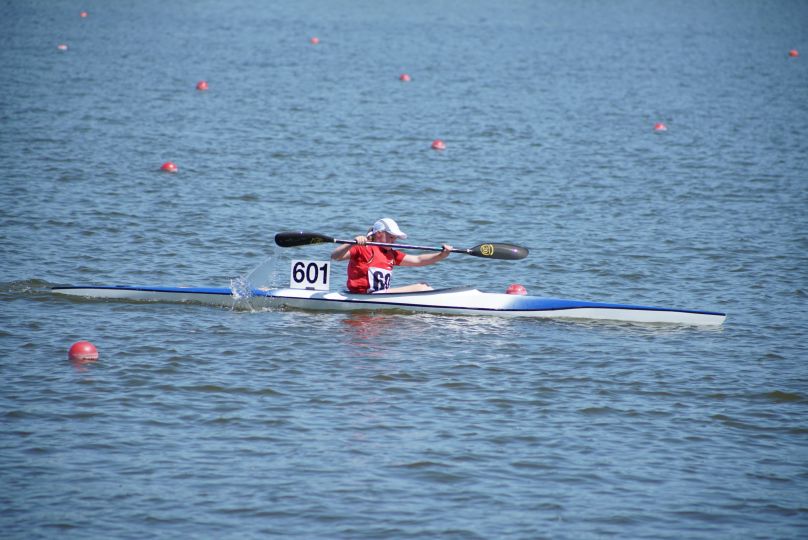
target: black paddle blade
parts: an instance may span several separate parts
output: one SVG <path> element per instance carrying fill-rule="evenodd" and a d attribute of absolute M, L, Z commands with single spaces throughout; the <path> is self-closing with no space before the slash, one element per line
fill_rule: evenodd
<path fill-rule="evenodd" d="M 280 232 L 275 235 L 275 240 L 276 244 L 282 247 L 292 247 L 317 244 L 326 243 L 331 243 L 335 240 L 333 238 L 322 234 L 300 231 L 292 231 L 288 232 Z"/>
<path fill-rule="evenodd" d="M 505 260 L 517 260 L 524 259 L 529 253 L 528 249 L 524 247 L 511 244 L 497 243 L 487 243 L 478 245 L 470 249 L 467 253 L 471 255 L 485 258 Z"/>

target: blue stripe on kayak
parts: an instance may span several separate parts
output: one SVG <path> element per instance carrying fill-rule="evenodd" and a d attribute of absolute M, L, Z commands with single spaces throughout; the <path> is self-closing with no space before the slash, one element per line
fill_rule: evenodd
<path fill-rule="evenodd" d="M 724 313 L 645 306 L 589 303 L 570 301 L 565 301 L 566 305 L 545 305 L 535 302 L 530 306 L 499 308 L 473 307 L 394 302 L 372 301 L 363 301 L 348 299 L 337 299 L 317 298 L 312 300 L 323 302 L 331 302 L 354 303 L 371 307 L 380 305 L 405 308 L 409 307 L 420 308 L 443 309 L 449 310 L 453 309 L 471 311 L 504 312 L 519 312 L 558 311 L 594 308 L 595 309 L 622 310 L 649 311 L 725 316 Z M 283 299 L 292 297 L 276 297 L 269 295 L 264 296 Z M 297 298 L 297 300 L 310 300 L 307 298 Z"/>
<path fill-rule="evenodd" d="M 331 302 L 354 303 L 364 305 L 381 305 L 397 307 L 407 307 L 457 309 L 472 311 L 508 312 L 515 311 L 556 311 L 591 308 L 604 309 L 669 312 L 706 315 L 727 316 L 723 313 L 694 310 L 677 309 L 649 306 L 600 303 L 540 297 L 513 297 L 510 307 L 500 308 L 472 307 L 462 306 L 439 306 L 432 304 L 392 302 L 377 300 L 333 299 L 332 298 L 310 298 L 322 302 Z M 256 291 L 256 295 L 283 299 L 308 300 L 308 298 L 280 297 L 268 294 L 267 291 Z M 433 291 L 400 294 L 419 296 L 442 291 L 437 290 Z"/>
<path fill-rule="evenodd" d="M 677 309 L 651 306 L 622 304 L 604 303 L 560 299 L 556 298 L 542 298 L 538 299 L 522 297 L 514 299 L 513 306 L 509 310 L 524 310 L 529 311 L 538 309 L 547 311 L 571 309 L 582 309 L 587 308 L 655 311 L 710 315 L 725 316 L 725 313 L 696 310 Z"/>
<path fill-rule="evenodd" d="M 87 289 L 96 290 L 119 290 L 132 291 L 155 292 L 180 293 L 209 294 L 214 295 L 223 295 L 232 296 L 232 288 L 214 287 L 172 287 L 150 286 L 128 286 L 118 285 L 116 286 L 58 286 L 52 287 L 52 290 Z"/>

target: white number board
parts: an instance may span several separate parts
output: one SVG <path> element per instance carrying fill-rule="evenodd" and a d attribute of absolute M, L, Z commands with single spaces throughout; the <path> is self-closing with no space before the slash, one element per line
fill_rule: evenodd
<path fill-rule="evenodd" d="M 292 260 L 291 263 L 290 288 L 297 289 L 319 290 L 326 291 L 330 290 L 330 261 L 325 261 Z"/>

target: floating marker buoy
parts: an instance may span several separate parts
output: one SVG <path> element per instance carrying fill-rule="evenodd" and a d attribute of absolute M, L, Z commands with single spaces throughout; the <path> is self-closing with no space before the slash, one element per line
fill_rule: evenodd
<path fill-rule="evenodd" d="M 197 83 L 196 88 L 196 89 L 200 91 L 204 91 L 208 90 L 209 87 L 207 82 L 203 80 Z"/>
<path fill-rule="evenodd" d="M 659 122 L 654 125 L 654 131 L 659 132 L 663 132 L 667 131 L 667 127 L 664 123 L 660 122 Z"/>
<path fill-rule="evenodd" d="M 523 285 L 519 284 L 512 284 L 507 287 L 506 294 L 515 295 L 527 295 L 527 290 Z"/>
<path fill-rule="evenodd" d="M 435 150 L 444 150 L 446 146 L 444 142 L 440 139 L 436 139 L 431 143 L 431 148 Z"/>
<path fill-rule="evenodd" d="M 793 49 L 789 51 L 789 57 L 798 57 L 799 55 L 799 54 L 798 50 L 794 49 Z"/>
<path fill-rule="evenodd" d="M 87 18 L 89 14 L 87 11 L 83 11 L 81 12 L 80 13 L 80 17 L 83 18 Z"/>
<path fill-rule="evenodd" d="M 99 355 L 96 347 L 91 342 L 85 341 L 78 341 L 71 346 L 68 352 L 68 358 L 73 361 L 94 361 L 98 359 Z"/>
<path fill-rule="evenodd" d="M 400 75 L 399 80 L 402 82 L 409 82 L 411 81 L 411 77 L 407 74 L 405 73 Z"/>
<path fill-rule="evenodd" d="M 65 44 L 59 44 L 58 46 L 57 44 L 57 49 L 61 51 L 66 51 L 68 50 L 68 46 Z"/>
<path fill-rule="evenodd" d="M 174 173 L 178 172 L 178 168 L 175 163 L 174 163 L 170 161 L 165 163 L 161 166 L 161 170 L 165 172 Z"/>
<path fill-rule="evenodd" d="M 316 45 L 320 43 L 320 41 L 318 37 L 311 37 L 310 39 L 310 43 L 314 45 Z"/>

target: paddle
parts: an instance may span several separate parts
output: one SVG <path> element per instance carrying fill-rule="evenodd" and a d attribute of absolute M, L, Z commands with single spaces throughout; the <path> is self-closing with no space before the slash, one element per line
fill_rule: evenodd
<path fill-rule="evenodd" d="M 529 252 L 527 248 L 511 244 L 501 243 L 485 243 L 466 249 L 452 249 L 451 252 L 492 259 L 509 260 L 519 260 L 525 258 Z M 318 233 L 299 231 L 292 231 L 288 232 L 281 232 L 275 235 L 275 243 L 282 247 L 292 247 L 325 243 L 356 244 L 355 240 L 342 240 Z M 414 246 L 414 245 L 381 243 L 377 242 L 367 242 L 367 245 L 429 251 L 443 251 L 443 247 Z"/>

